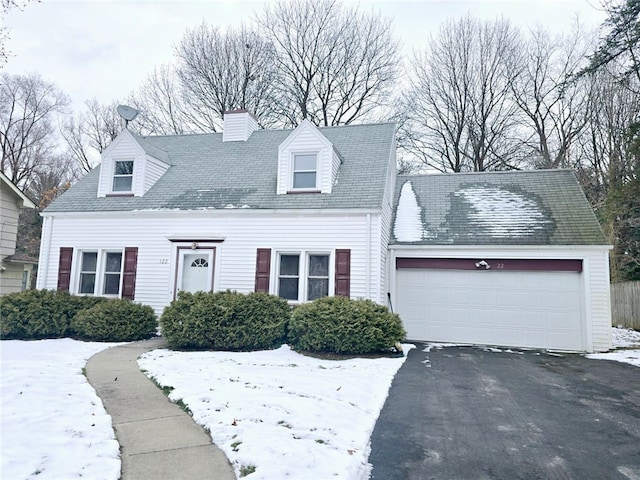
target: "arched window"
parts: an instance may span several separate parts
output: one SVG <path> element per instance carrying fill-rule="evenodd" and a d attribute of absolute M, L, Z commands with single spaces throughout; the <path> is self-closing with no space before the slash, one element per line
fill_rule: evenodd
<path fill-rule="evenodd" d="M 208 262 L 206 258 L 197 258 L 191 263 L 191 267 L 201 268 L 205 268 L 208 267 Z"/>

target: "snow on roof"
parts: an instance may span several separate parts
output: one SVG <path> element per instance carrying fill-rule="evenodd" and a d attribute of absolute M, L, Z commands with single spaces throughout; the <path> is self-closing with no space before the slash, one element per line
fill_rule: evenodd
<path fill-rule="evenodd" d="M 424 229 L 422 221 L 422 211 L 417 201 L 411 182 L 407 181 L 402 188 L 398 204 L 394 227 L 394 235 L 397 240 L 403 242 L 416 242 L 422 240 L 424 233 Z"/>
<path fill-rule="evenodd" d="M 518 237 L 529 236 L 536 230 L 545 230 L 552 222 L 541 208 L 540 204 L 535 200 L 513 191 L 498 187 L 486 187 L 469 187 L 456 191 L 454 195 L 462 198 L 469 203 L 473 210 L 469 215 L 469 219 L 477 222 L 483 226 L 492 237 Z"/>

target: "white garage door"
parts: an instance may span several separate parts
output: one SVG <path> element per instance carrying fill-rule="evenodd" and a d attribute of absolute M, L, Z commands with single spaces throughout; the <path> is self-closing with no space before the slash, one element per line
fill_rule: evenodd
<path fill-rule="evenodd" d="M 565 271 L 539 271 L 461 270 L 405 268 L 397 270 L 396 294 L 396 308 L 404 324 L 409 339 L 459 343 L 509 346 L 579 351 L 586 349 L 582 310 L 581 273 Z"/>

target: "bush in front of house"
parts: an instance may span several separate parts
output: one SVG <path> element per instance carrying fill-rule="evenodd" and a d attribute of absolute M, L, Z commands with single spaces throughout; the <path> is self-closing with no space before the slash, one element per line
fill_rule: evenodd
<path fill-rule="evenodd" d="M 406 333 L 398 315 L 392 313 L 385 307 L 369 300 L 354 300 L 344 297 L 336 296 L 317 299 L 310 303 L 300 305 L 294 310 L 289 325 L 288 344 L 297 351 L 324 352 L 343 354 L 359 354 L 389 352 L 395 344 L 405 338 Z"/>
<path fill-rule="evenodd" d="M 247 295 L 232 291 L 222 292 L 180 292 L 178 296 L 164 311 L 160 319 L 162 334 L 172 348 L 244 351 L 277 348 L 285 341 L 287 325 L 290 315 L 290 308 L 286 300 L 263 293 L 251 293 Z"/>
<path fill-rule="evenodd" d="M 41 290 L 27 290 L 22 292 L 14 293 L 0 297 L 0 339 L 20 339 L 27 340 L 32 339 L 61 338 L 71 334 L 71 320 L 77 312 L 104 301 L 101 297 L 83 297 L 73 296 L 65 291 Z"/>
<path fill-rule="evenodd" d="M 153 337 L 156 333 L 157 323 L 155 313 L 150 306 L 139 304 L 127 299 L 107 299 L 103 301 L 99 301 L 89 308 L 79 311 L 71 321 L 71 327 L 74 337 L 84 340 L 93 341 L 124 342 L 140 340 Z"/>

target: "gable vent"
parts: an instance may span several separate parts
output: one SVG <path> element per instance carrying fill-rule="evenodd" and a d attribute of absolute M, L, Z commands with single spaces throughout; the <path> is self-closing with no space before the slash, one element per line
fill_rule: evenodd
<path fill-rule="evenodd" d="M 223 142 L 240 141 L 246 141 L 255 130 L 258 129 L 258 124 L 256 118 L 248 110 L 242 109 L 237 110 L 225 111 L 223 119 Z"/>

